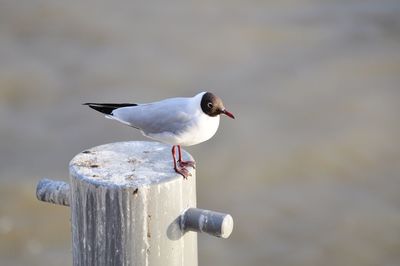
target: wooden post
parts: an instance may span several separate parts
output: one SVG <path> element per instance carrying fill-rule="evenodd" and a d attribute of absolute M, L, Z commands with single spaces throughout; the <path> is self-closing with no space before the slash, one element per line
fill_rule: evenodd
<path fill-rule="evenodd" d="M 171 146 L 153 142 L 119 142 L 100 146 L 84 151 L 73 158 L 70 164 L 70 184 L 46 179 L 39 182 L 37 189 L 37 196 L 39 200 L 70 206 L 71 210 L 73 265 L 159 265 L 167 266 L 178 265 L 193 266 L 197 265 L 197 232 L 203 232 L 220 237 L 227 238 L 233 230 L 233 221 L 230 215 L 195 208 L 196 204 L 196 180 L 195 171 L 191 170 L 192 176 L 185 180 L 172 169 Z M 184 158 L 194 160 L 189 154 L 184 151 Z"/>

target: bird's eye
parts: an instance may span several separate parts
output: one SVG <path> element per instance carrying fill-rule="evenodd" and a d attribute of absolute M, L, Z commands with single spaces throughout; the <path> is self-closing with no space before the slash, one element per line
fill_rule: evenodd
<path fill-rule="evenodd" d="M 208 102 L 207 106 L 209 107 L 207 108 L 211 108 L 209 109 L 213 108 L 213 104 L 210 102 Z"/>

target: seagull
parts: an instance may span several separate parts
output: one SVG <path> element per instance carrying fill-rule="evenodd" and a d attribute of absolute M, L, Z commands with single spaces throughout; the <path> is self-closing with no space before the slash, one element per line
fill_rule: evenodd
<path fill-rule="evenodd" d="M 113 119 L 139 130 L 144 136 L 163 143 L 172 145 L 173 166 L 176 173 L 181 174 L 185 180 L 191 175 L 186 167 L 190 167 L 195 168 L 195 161 L 182 161 L 181 146 L 189 146 L 198 144 L 211 138 L 216 132 L 218 128 L 220 119 L 220 113 L 234 119 L 234 115 L 225 108 L 221 99 L 211 92 L 202 92 L 192 97 L 188 97 L 170 98 L 155 102 L 141 104 L 135 103 L 83 103 L 91 108 L 104 114 L 108 118 Z M 176 160 L 176 148 L 178 151 L 178 160 Z"/>

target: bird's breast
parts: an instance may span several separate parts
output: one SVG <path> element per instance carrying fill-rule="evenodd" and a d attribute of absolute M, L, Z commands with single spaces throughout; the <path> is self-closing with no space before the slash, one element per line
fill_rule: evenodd
<path fill-rule="evenodd" d="M 219 122 L 220 118 L 219 116 L 211 117 L 207 115 L 203 114 L 196 119 L 184 130 L 178 134 L 179 145 L 185 146 L 189 146 L 198 144 L 207 140 L 214 136 L 219 126 Z"/>

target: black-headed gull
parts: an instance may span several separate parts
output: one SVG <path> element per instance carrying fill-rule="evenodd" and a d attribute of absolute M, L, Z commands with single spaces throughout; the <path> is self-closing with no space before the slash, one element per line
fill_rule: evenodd
<path fill-rule="evenodd" d="M 181 146 L 191 146 L 205 141 L 211 138 L 216 132 L 218 128 L 220 119 L 219 115 L 224 114 L 229 117 L 234 118 L 233 114 L 226 110 L 221 99 L 212 93 L 208 92 L 202 92 L 192 97 L 170 98 L 156 102 L 141 104 L 136 104 L 124 103 L 120 104 L 100 103 L 86 103 L 84 104 L 102 113 L 106 114 L 107 117 L 128 125 L 141 131 L 143 135 L 152 139 L 168 144 L 172 145 L 172 153 L 174 164 L 174 170 L 185 178 L 191 175 L 186 168 L 188 166 L 195 167 L 194 161 L 182 161 Z M 178 159 L 177 161 L 175 155 L 176 146 L 178 149 Z"/>

